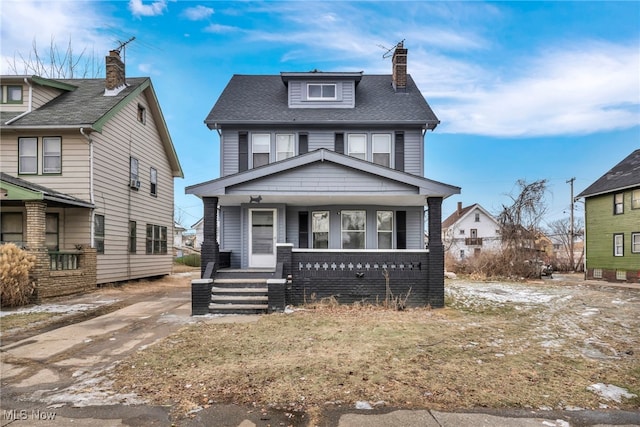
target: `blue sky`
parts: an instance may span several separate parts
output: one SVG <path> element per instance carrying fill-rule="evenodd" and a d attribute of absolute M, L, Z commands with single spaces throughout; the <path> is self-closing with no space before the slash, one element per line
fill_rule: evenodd
<path fill-rule="evenodd" d="M 186 177 L 175 181 L 177 219 L 188 228 L 203 215 L 200 199 L 183 193 L 186 186 L 219 177 L 219 137 L 202 122 L 233 74 L 278 74 L 282 71 L 363 71 L 367 74 L 391 74 L 391 62 L 382 55 L 402 39 L 408 49 L 408 69 L 442 123 L 425 138 L 425 177 L 461 187 L 463 192 L 444 201 L 443 218 L 452 213 L 458 201 L 466 205 L 478 203 L 494 214 L 509 201 L 517 180 L 548 179 L 548 221 L 568 217 L 570 206 L 569 178 L 575 177 L 575 195 L 640 146 L 640 2 L 506 2 L 343 1 L 298 2 L 155 1 L 1 0 L 1 73 L 8 73 L 16 55 L 30 53 L 35 39 L 40 52 L 47 52 L 52 40 L 63 51 L 70 42 L 76 54 L 85 49 L 85 58 L 95 58 L 103 77 L 105 54 L 133 36 L 124 53 L 129 77 L 150 75 Z M 576 215 L 582 215 L 582 203 L 576 203 Z"/>

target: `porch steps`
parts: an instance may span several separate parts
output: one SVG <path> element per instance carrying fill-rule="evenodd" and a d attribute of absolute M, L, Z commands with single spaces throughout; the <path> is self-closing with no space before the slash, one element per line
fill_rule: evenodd
<path fill-rule="evenodd" d="M 215 277 L 211 293 L 211 301 L 209 305 L 209 312 L 213 314 L 263 314 L 268 312 L 268 291 L 267 280 L 273 276 L 273 270 L 234 270 L 226 269 L 218 272 Z"/>

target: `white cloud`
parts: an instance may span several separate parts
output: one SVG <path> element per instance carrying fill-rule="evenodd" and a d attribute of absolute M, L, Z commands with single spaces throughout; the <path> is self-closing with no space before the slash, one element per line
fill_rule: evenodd
<path fill-rule="evenodd" d="M 432 105 L 436 105 L 438 114 L 442 122 L 440 132 L 478 134 L 504 137 L 584 134 L 640 126 L 640 54 L 635 43 L 628 45 L 616 45 L 608 43 L 583 41 L 576 47 L 558 48 L 544 52 L 516 67 L 510 67 L 509 72 L 515 74 L 517 69 L 522 71 L 518 75 L 497 75 L 486 69 L 481 69 L 477 78 L 466 72 L 474 70 L 474 66 L 458 68 L 459 72 L 445 87 L 449 89 L 445 92 L 427 77 L 417 83 L 427 93 Z"/>
<path fill-rule="evenodd" d="M 204 28 L 205 33 L 206 32 L 215 33 L 221 33 L 232 32 L 241 31 L 241 28 L 237 27 L 230 26 L 218 24 L 211 24 Z"/>
<path fill-rule="evenodd" d="M 132 14 L 137 17 L 144 16 L 155 16 L 162 15 L 167 8 L 167 0 L 158 0 L 154 1 L 150 4 L 144 4 L 142 0 L 129 0 L 129 8 Z"/>
<path fill-rule="evenodd" d="M 209 18 L 214 13 L 214 9 L 205 6 L 199 5 L 194 7 L 190 7 L 184 10 L 183 14 L 187 19 L 195 21 Z"/>

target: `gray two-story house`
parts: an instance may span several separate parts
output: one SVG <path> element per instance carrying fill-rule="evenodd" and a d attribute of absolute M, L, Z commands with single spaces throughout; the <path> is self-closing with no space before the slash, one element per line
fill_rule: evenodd
<path fill-rule="evenodd" d="M 278 279 L 286 279 L 285 304 L 297 304 L 315 298 L 332 296 L 342 302 L 383 300 L 388 293 L 408 296 L 408 304 L 442 306 L 444 298 L 443 256 L 440 234 L 442 199 L 460 192 L 460 188 L 424 178 L 424 136 L 427 131 L 435 129 L 439 121 L 407 71 L 407 49 L 400 43 L 394 53 L 392 75 L 367 75 L 362 72 L 284 72 L 279 75 L 234 75 L 205 120 L 206 125 L 220 135 L 221 178 L 187 187 L 186 192 L 202 198 L 204 205 L 204 241 L 202 245 L 203 270 L 212 261 L 219 268 L 222 262 L 235 269 L 259 269 L 276 272 Z M 431 240 L 427 249 L 424 245 L 425 220 L 429 225 Z"/>

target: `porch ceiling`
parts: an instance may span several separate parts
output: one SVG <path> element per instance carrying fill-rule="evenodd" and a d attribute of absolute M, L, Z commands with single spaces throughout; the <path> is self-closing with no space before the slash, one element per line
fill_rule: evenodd
<path fill-rule="evenodd" d="M 218 196 L 218 202 L 219 206 L 238 206 L 244 204 L 250 204 L 256 207 L 278 204 L 284 204 L 290 206 L 356 205 L 359 206 L 370 205 L 393 206 L 424 206 L 427 204 L 425 195 L 388 195 L 372 194 L 368 195 L 358 194 L 320 194 L 290 195 L 276 194 L 278 195 L 262 194 L 242 194 L 224 195 Z"/>

